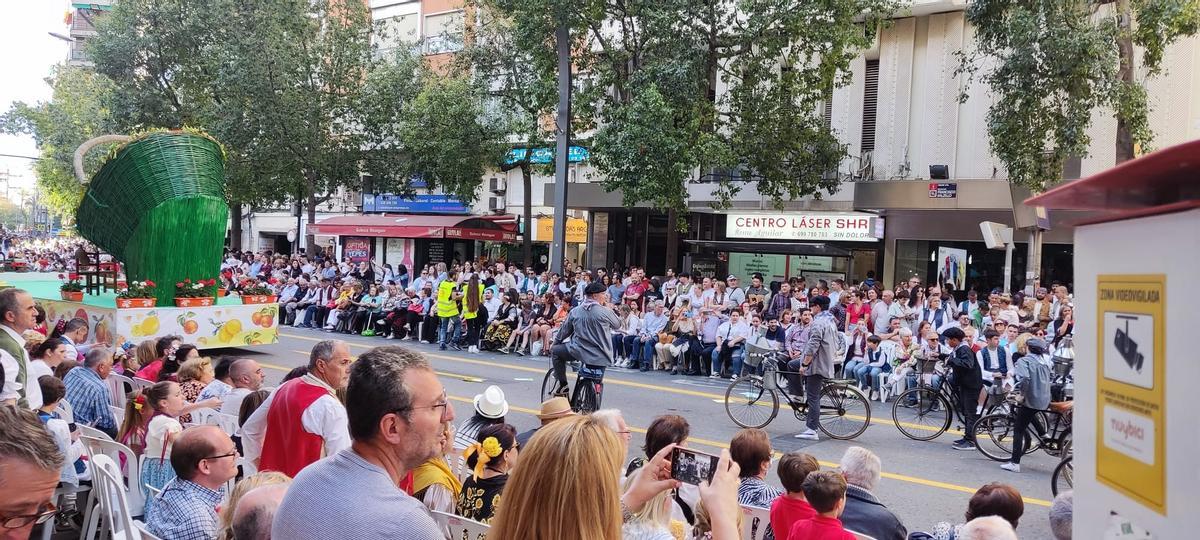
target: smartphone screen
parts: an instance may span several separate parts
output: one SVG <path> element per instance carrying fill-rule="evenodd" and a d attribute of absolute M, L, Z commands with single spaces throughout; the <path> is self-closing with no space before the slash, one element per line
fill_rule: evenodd
<path fill-rule="evenodd" d="M 718 465 L 719 457 L 676 446 L 672 452 L 672 467 L 671 474 L 672 478 L 689 484 L 698 485 L 704 481 L 711 481 Z"/>

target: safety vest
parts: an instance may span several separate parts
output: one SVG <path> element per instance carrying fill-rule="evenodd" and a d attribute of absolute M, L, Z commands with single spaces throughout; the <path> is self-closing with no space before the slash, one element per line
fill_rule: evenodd
<path fill-rule="evenodd" d="M 453 298 L 453 293 L 456 288 L 456 284 L 447 279 L 442 281 L 438 286 L 437 301 L 437 313 L 438 317 L 445 318 L 457 316 L 459 313 L 458 304 Z"/>

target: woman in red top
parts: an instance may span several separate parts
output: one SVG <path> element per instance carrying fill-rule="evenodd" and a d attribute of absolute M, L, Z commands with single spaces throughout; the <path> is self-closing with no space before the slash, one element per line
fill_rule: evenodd
<path fill-rule="evenodd" d="M 851 292 L 851 304 L 846 308 L 847 315 L 846 319 L 847 323 L 846 331 L 853 327 L 861 319 L 867 319 L 869 326 L 870 322 L 870 306 L 864 302 L 864 295 L 861 291 L 855 290 Z"/>

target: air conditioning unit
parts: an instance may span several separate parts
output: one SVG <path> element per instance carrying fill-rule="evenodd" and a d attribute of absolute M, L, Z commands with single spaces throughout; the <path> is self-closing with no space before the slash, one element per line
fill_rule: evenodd
<path fill-rule="evenodd" d="M 506 202 L 504 197 L 488 197 L 488 206 L 489 210 L 500 213 L 503 213 L 506 209 Z"/>
<path fill-rule="evenodd" d="M 502 193 L 506 191 L 507 186 L 507 182 L 506 178 L 493 177 L 489 179 L 489 191 L 495 193 Z"/>

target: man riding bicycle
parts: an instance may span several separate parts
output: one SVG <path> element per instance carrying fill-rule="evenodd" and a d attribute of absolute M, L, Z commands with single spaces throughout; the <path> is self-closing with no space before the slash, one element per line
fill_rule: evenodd
<path fill-rule="evenodd" d="M 608 295 L 605 286 L 598 282 L 592 282 L 584 290 L 585 297 L 582 303 L 571 310 L 559 329 L 553 345 L 550 350 L 557 386 L 553 394 L 564 396 L 568 395 L 569 387 L 566 377 L 566 364 L 574 359 L 578 359 L 590 368 L 602 372 L 613 361 L 612 332 L 620 328 L 621 322 L 614 310 L 608 304 Z M 569 342 L 563 343 L 569 338 Z"/>

